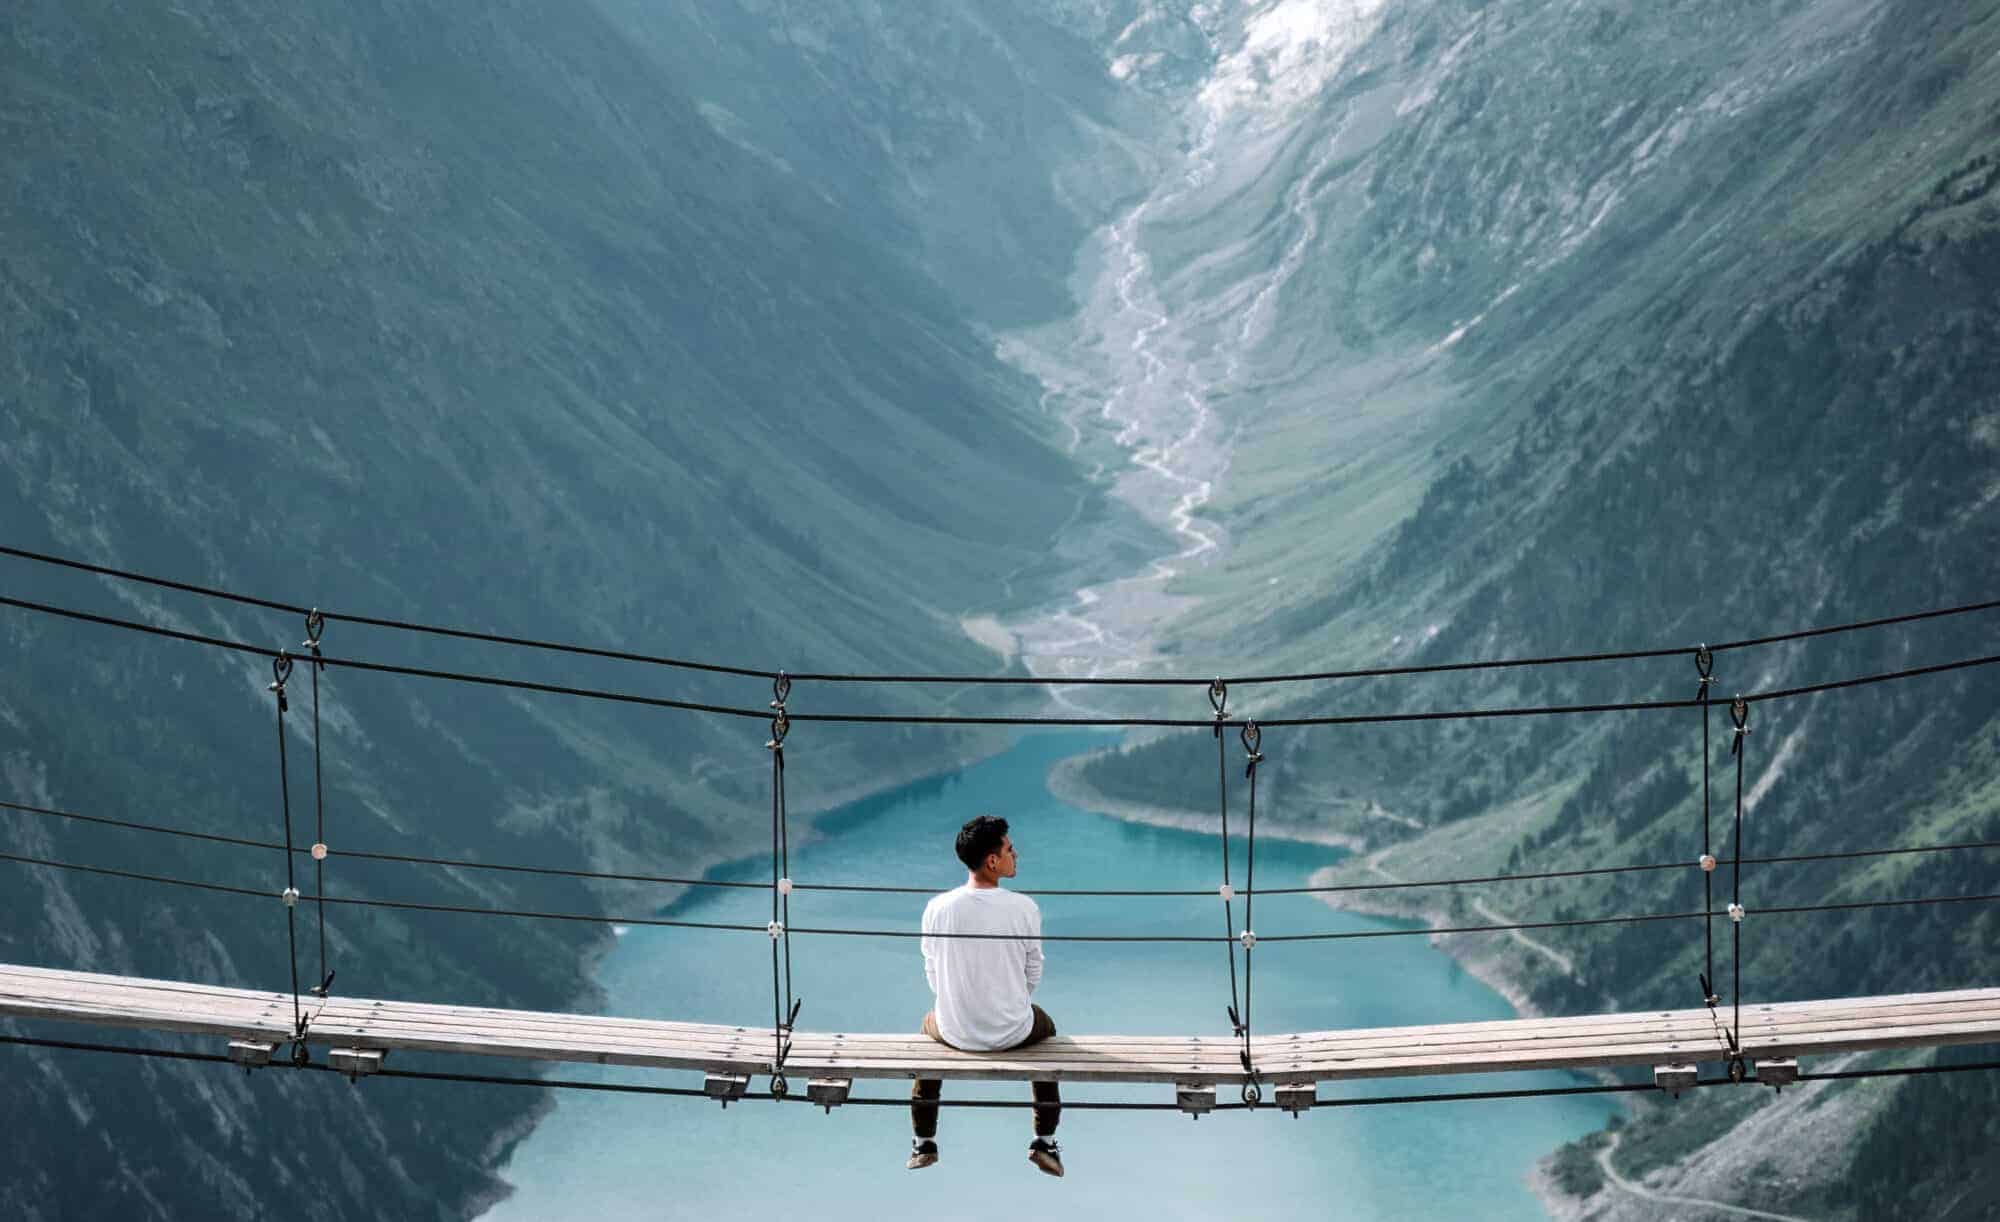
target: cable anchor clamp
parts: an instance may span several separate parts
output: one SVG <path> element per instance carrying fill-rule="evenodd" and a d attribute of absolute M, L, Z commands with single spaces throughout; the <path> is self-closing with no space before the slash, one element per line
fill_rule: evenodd
<path fill-rule="evenodd" d="M 1717 866 L 1717 859 L 1711 854 L 1703 854 L 1698 861 L 1698 865 L 1703 872 L 1713 872 Z"/>
<path fill-rule="evenodd" d="M 791 687 L 791 680 L 786 672 L 781 670 L 773 679 L 773 699 L 768 706 L 775 710 L 782 710 L 788 698 Z"/>
<path fill-rule="evenodd" d="M 1698 672 L 1700 685 L 1697 697 L 1698 701 L 1706 701 L 1709 688 L 1713 681 L 1712 673 L 1713 653 L 1705 643 L 1698 646 L 1694 656 L 1695 664 Z"/>
<path fill-rule="evenodd" d="M 776 886 L 779 893 L 784 896 L 788 896 L 792 893 L 794 886 L 792 879 L 788 877 L 781 877 L 777 882 Z"/>
<path fill-rule="evenodd" d="M 766 744 L 767 750 L 781 753 L 784 741 L 789 731 L 790 719 L 783 706 L 778 706 L 777 711 L 772 720 L 771 737 Z"/>
<path fill-rule="evenodd" d="M 1698 976 L 1704 1001 L 1708 1008 L 1712 1011 L 1719 1004 L 1720 998 L 1705 973 L 1699 973 Z"/>
<path fill-rule="evenodd" d="M 315 607 L 306 615 L 306 639 L 300 645 L 310 651 L 313 663 L 322 671 L 326 665 L 321 655 L 320 644 L 324 626 L 324 615 Z"/>
<path fill-rule="evenodd" d="M 294 886 L 288 886 L 281 893 L 281 900 L 288 909 L 295 906 L 300 897 L 300 891 Z"/>
<path fill-rule="evenodd" d="M 771 939 L 776 940 L 784 936 L 786 932 L 784 923 L 774 920 L 767 923 L 766 932 Z"/>
<path fill-rule="evenodd" d="M 1732 902 L 1728 905 L 1727 913 L 1730 920 L 1735 923 L 1741 923 L 1744 918 L 1746 910 L 1742 904 L 1737 902 Z"/>
<path fill-rule="evenodd" d="M 1253 777 L 1257 766 L 1264 758 L 1260 750 L 1261 732 L 1255 720 L 1245 722 L 1240 732 L 1240 740 L 1246 752 L 1247 761 L 1245 779 Z"/>
<path fill-rule="evenodd" d="M 328 846 L 322 842 L 316 842 L 311 846 L 310 855 L 314 861 L 324 861 L 329 854 Z"/>
<path fill-rule="evenodd" d="M 1732 699 L 1729 710 L 1735 736 L 1731 746 L 1731 755 L 1737 755 L 1742 747 L 1744 737 L 1751 732 L 1747 724 L 1749 711 L 1748 703 L 1743 696 L 1737 695 Z"/>
<path fill-rule="evenodd" d="M 1213 730 L 1214 736 L 1219 739 L 1226 719 L 1227 686 L 1219 676 L 1210 683 L 1208 690 L 1208 698 L 1214 711 L 1215 724 Z"/>
<path fill-rule="evenodd" d="M 1239 934 L 1239 940 L 1246 952 L 1253 949 L 1257 941 L 1257 936 L 1253 931 L 1246 929 Z"/>
<path fill-rule="evenodd" d="M 1236 893 L 1234 887 L 1229 883 L 1226 882 L 1219 885 L 1217 889 L 1220 897 L 1224 902 L 1228 902 L 1234 899 Z"/>
<path fill-rule="evenodd" d="M 288 700 L 286 694 L 286 683 L 293 669 L 293 659 L 289 652 L 281 650 L 273 660 L 272 667 L 274 677 L 272 683 L 267 686 L 267 690 L 277 695 L 278 710 L 281 714 L 288 711 Z"/>

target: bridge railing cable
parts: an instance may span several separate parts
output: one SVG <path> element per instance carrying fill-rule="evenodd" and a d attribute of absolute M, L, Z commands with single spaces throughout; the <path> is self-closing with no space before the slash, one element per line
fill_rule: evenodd
<path fill-rule="evenodd" d="M 462 905 L 346 895 L 298 896 L 331 904 L 395 910 L 625 926 L 661 927 L 768 934 L 767 924 L 701 921 L 665 917 L 567 912 Z M 1699 920 L 1707 915 L 1698 910 L 1451 926 L 1421 926 L 1259 935 L 1258 945 L 1480 934 Z M 283 898 L 272 891 L 1 851 L 0 861 L 262 899 Z M 2000 901 L 2000 892 L 1939 896 L 1923 896 L 1764 907 L 1758 910 L 1763 915 L 1783 915 Z M 895 928 L 797 926 L 790 934 L 909 940 L 923 938 L 1018 941 L 1016 934 L 944 933 Z M 1218 935 L 1133 934 L 1118 933 L 1044 934 L 1040 940 L 1065 943 L 1214 944 L 1231 940 Z"/>
<path fill-rule="evenodd" d="M 800 1001 L 793 995 L 791 935 L 901 939 L 1018 940 L 1018 935 L 872 927 L 793 926 L 783 744 L 793 722 L 935 726 L 1209 727 L 1218 741 L 1218 770 L 1224 769 L 1221 736 L 1225 726 L 1240 729 L 1248 786 L 1244 926 L 1240 933 L 1231 926 L 1226 772 L 1222 774 L 1224 936 L 1083 932 L 1042 935 L 1042 941 L 1067 943 L 1227 943 L 1232 1000 L 1229 1010 L 1245 1075 L 1243 1107 L 1261 1103 L 1251 1024 L 1253 950 L 1260 939 L 1267 944 L 1324 943 L 1392 937 L 1441 937 L 1702 920 L 1705 966 L 1701 981 L 1713 1017 L 1712 873 L 1717 864 L 1709 840 L 1709 711 L 1713 653 L 1932 619 L 2000 607 L 2000 599 L 1700 646 L 1694 652 L 1701 683 L 1696 699 L 1377 713 L 1317 714 L 1259 721 L 1229 719 L 1224 708 L 1228 685 L 1300 682 L 1630 660 L 1683 654 L 1686 646 L 1535 658 L 1238 677 L 1202 681 L 1153 675 L 1086 679 L 1081 683 L 1119 686 L 1206 686 L 1213 718 L 967 715 L 822 712 L 793 714 L 786 707 L 793 680 L 877 685 L 947 682 L 964 685 L 1068 683 L 1029 676 L 793 674 L 516 637 L 376 617 L 338 614 L 0 545 L 1 554 L 267 609 L 305 615 L 313 681 L 315 839 L 308 851 L 314 863 L 315 895 L 302 897 L 296 879 L 284 718 L 293 656 L 285 651 L 124 618 L 0 596 L 1 605 L 270 659 L 274 675 L 282 844 L 193 832 L 193 837 L 284 852 L 283 890 L 293 1009 L 293 1064 L 313 1068 L 306 1045 L 308 1018 L 302 1013 L 295 908 L 300 898 L 311 898 L 319 914 L 321 983 L 312 991 L 322 997 L 330 990 L 324 912 L 328 904 L 509 919 L 757 933 L 755 924 L 327 895 L 323 784 L 321 779 L 319 673 L 325 666 L 569 696 L 730 717 L 771 717 L 771 919 L 761 929 L 770 938 L 773 1034 L 771 1098 L 785 1099 L 785 1067 Z M 1699 709 L 1703 718 L 1702 851 L 1697 863 L 1704 876 L 1704 908 L 1698 912 L 1630 912 L 1578 918 L 1267 934 L 1262 939 L 1254 931 L 1257 770 L 1262 727 L 1340 726 L 1679 709 Z M 327 619 L 469 640 L 771 680 L 769 711 L 501 676 L 324 656 L 320 633 Z M 1731 858 L 1732 1021 L 1726 1032 L 1730 1082 L 1748 1074 L 1741 1041 L 1743 788 L 1748 713 L 1753 705 L 1999 663 L 1999 654 L 1737 695 L 1727 702 L 1735 733 L 1735 849 Z M 270 891 L 0 851 L 0 861 L 102 877 L 268 899 Z M 1488 885 L 1532 878 L 1571 878 L 1687 866 L 1649 863 L 1454 880 L 1390 881 L 1277 890 L 1300 895 L 1424 886 Z M 2000 893 L 1952 894 L 1783 905 L 1760 909 L 1761 914 L 1791 915 L 2000 901 Z M 1439 1100 L 1651 1088 L 1600 1086 L 1407 1097 Z M 1797 861 L 1942 850 L 1984 843 L 1795 855 Z M 566 871 L 556 867 L 450 864 L 593 879 L 615 878 L 609 872 Z M 178 830 L 98 817 L 87 822 L 179 835 Z M 391 1071 L 392 1076 L 461 1077 L 469 1081 L 501 1081 L 497 1076 Z M 416 855 L 353 854 L 439 866 L 449 863 Z M 825 891 L 919 890 L 917 888 L 878 888 L 860 884 L 825 884 Z M 71 818 L 62 811 L 1 802 L 6 809 Z M 1244 951 L 1239 996 L 1235 944 Z M 723 880 L 673 880 L 690 885 L 727 885 Z M 1126 1107 L 1178 1108 L 1178 1104 L 1105 1104 Z"/>
<path fill-rule="evenodd" d="M 1257 896 L 1329 895 L 1520 883 L 1704 868 L 1701 862 L 1665 861 L 1525 872 L 1257 888 Z M 496 862 L 415 854 L 344 848 L 327 854 L 363 860 L 460 870 L 487 871 L 607 882 L 649 884 L 732 890 L 767 891 L 768 883 Z M 168 826 L 0 800 L 0 810 L 199 841 L 277 852 L 288 851 L 283 843 Z M 1744 857 L 1744 865 L 1772 865 L 2000 849 L 2000 840 L 1984 840 Z M 1018 888 L 1020 894 L 1038 897 L 1115 898 L 1210 898 L 1217 892 L 1202 888 Z M 856 883 L 816 883 L 792 880 L 787 891 L 895 895 L 935 895 L 941 887 Z M 1733 866 L 1735 858 L 1714 858 L 1716 866 Z M 1231 889 L 1232 897 L 1248 894 L 1248 889 Z M 291 853 L 311 852 L 294 846 Z"/>
<path fill-rule="evenodd" d="M 370 1073 L 378 1078 L 700 1099 L 711 1098 L 706 1089 L 655 1084 L 404 1069 L 385 1066 Z M 1560 1096 L 1657 1092 L 1657 1087 L 1644 1083 L 1598 1083 L 1578 1085 L 1475 1091 L 1319 1097 L 1313 1109 L 1513 1100 Z M 227 1055 L 190 1050 L 92 1042 L 0 1033 L 0 1045 L 237 1067 Z M 1800 1082 L 1924 1076 L 2000 1070 L 2000 1060 L 1797 1073 Z M 1065 1100 L 1065 1110 L 1180 1112 L 1180 1103 L 1112 1100 Z M 1038 1106 L 1028 1099 L 946 1098 L 937 1101 L 940 1106 L 973 1109 L 1021 1110 Z M 908 1097 L 849 1096 L 844 1105 L 908 1108 Z M 310 1060 L 302 1062 L 272 1062 L 271 1068 L 313 1072 L 342 1073 L 333 1066 Z M 1689 1085 L 1702 1088 L 1732 1085 L 1728 1078 L 1701 1078 Z M 814 1105 L 811 1099 L 797 1095 L 770 1098 L 769 1102 Z M 1253 1105 L 1217 1102 L 1213 1111 L 1253 1111 Z"/>
<path fill-rule="evenodd" d="M 493 633 L 398 618 L 334 611 L 242 593 L 219 587 L 170 579 L 8 545 L 0 545 L 0 555 L 263 609 L 302 615 L 318 613 L 327 620 L 438 637 L 658 666 L 695 672 L 774 680 L 781 670 L 606 648 L 516 635 Z M 1688 653 L 1692 644 L 1413 665 L 1225 676 L 1225 682 L 1239 686 L 1298 683 L 1656 659 Z M 1186 676 L 1093 676 L 1054 678 L 1033 676 L 815 672 L 792 672 L 792 681 L 834 684 L 898 685 L 927 684 L 1017 686 L 1207 686 L 1211 678 Z M 1714 652 L 1732 651 L 1976 613 L 2000 608 L 2000 598 L 1756 636 L 1704 646 Z"/>
<path fill-rule="evenodd" d="M 1714 698 L 1306 716 L 1256 719 L 1261 728 L 1391 724 L 1695 709 L 1722 703 Z M 691 701 L 472 673 L 327 656 L 317 660 L 333 667 L 575 697 L 642 706 L 761 720 L 769 716 L 768 710 Z M 1088 716 L 985 716 L 834 712 L 792 714 L 791 723 L 1110 728 L 1214 728 L 1215 719 Z M 208 646 L 276 660 L 284 651 L 178 629 L 0 595 L 3 606 Z M 1998 664 L 2000 653 L 1841 679 L 1743 694 L 1735 698 L 1754 704 Z M 1249 719 L 1225 719 L 1223 726 L 1241 730 Z"/>

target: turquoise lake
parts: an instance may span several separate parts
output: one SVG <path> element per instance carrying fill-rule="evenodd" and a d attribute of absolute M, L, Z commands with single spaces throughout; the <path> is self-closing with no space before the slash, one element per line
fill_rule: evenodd
<path fill-rule="evenodd" d="M 1047 1179 L 1027 1164 L 1028 1112 L 946 1108 L 940 1127 L 941 1163 L 918 1173 L 904 1170 L 910 1128 L 905 1108 L 740 1104 L 568 1091 L 501 1170 L 518 1192 L 485 1216 L 495 1222 L 566 1217 L 617 1219 L 756 1216 L 981 1218 L 1246 1217 L 1535 1219 L 1546 1216 L 1525 1181 L 1536 1158 L 1601 1124 L 1617 1105 L 1595 1096 L 1316 1109 L 1297 1119 L 1271 1109 L 1193 1119 L 1173 1112 L 1067 1112 L 1060 1127 L 1068 1176 Z M 1066 806 L 1044 786 L 1050 765 L 1106 741 L 1077 733 L 1038 734 L 947 779 L 913 785 L 821 817 L 818 838 L 793 848 L 792 875 L 802 883 L 874 882 L 948 889 L 964 880 L 950 847 L 959 824 L 978 812 L 1007 817 L 1022 860 L 1016 888 L 1213 888 L 1221 871 L 1216 837 L 1138 825 Z M 1420 937 L 1260 946 L 1255 953 L 1253 1026 L 1262 1032 L 1510 1018 L 1511 1006 Z M 1038 1000 L 1066 1033 L 1227 1034 L 1228 968 L 1222 945 L 1050 943 Z M 759 934 L 635 927 L 623 935 L 598 972 L 609 1014 L 770 1025 L 769 943 Z M 801 1030 L 915 1030 L 930 1001 L 915 940 L 797 936 L 791 948 Z M 1045 933 L 1217 934 L 1220 900 L 1209 898 L 1041 898 Z M 916 928 L 924 897 L 795 893 L 794 924 Z M 1385 927 L 1386 921 L 1338 912 L 1314 898 L 1264 896 L 1255 909 L 1259 934 Z M 1321 1098 L 1574 1084 L 1581 1079 L 1545 1072 L 1321 1087 Z M 678 918 L 762 924 L 769 916 L 769 891 L 702 889 L 667 910 Z M 1255 871 L 1261 887 L 1299 885 L 1341 851 L 1322 846 L 1260 840 Z M 565 1066 L 560 1077 L 698 1085 L 700 1076 Z M 1065 1099 L 1172 1099 L 1164 1084 L 1065 1089 Z M 946 1083 L 946 1097 L 1027 1097 L 1025 1084 Z M 769 881 L 769 859 L 742 861 L 712 872 L 720 880 Z M 904 1083 L 859 1081 L 856 1095 L 907 1095 Z M 1241 844 L 1231 874 L 1242 886 Z"/>

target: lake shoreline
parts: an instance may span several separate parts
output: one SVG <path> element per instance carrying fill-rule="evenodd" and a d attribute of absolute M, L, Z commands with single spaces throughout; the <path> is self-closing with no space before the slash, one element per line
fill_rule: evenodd
<path fill-rule="evenodd" d="M 1219 836 L 1221 831 L 1220 815 L 1125 801 L 1104 796 L 1080 775 L 1090 761 L 1119 750 L 1115 746 L 1064 759 L 1049 770 L 1047 786 L 1050 793 L 1067 804 L 1127 822 Z M 1258 829 L 1260 837 L 1339 848 L 1358 855 L 1369 847 L 1364 839 L 1307 824 L 1268 819 L 1260 820 Z"/>
<path fill-rule="evenodd" d="M 1220 819 L 1217 815 L 1113 799 L 1096 790 L 1080 773 L 1089 761 L 1118 749 L 1114 747 L 1063 760 L 1049 770 L 1048 790 L 1067 804 L 1128 822 L 1215 835 L 1220 835 Z M 1523 1017 L 1541 1017 L 1542 1012 L 1529 996 L 1525 980 L 1497 961 L 1497 957 L 1477 954 L 1471 943 L 1432 936 L 1428 943 L 1457 961 L 1471 975 L 1503 997 Z M 1454 923 L 1451 913 L 1442 906 L 1417 902 L 1386 903 L 1365 898 L 1367 893 L 1345 892 L 1314 897 L 1333 909 L 1364 915 L 1417 920 L 1436 928 Z M 1276 839 L 1338 847 L 1360 858 L 1374 847 L 1362 837 L 1297 823 L 1261 821 L 1258 834 Z M 1328 870 L 1315 875 L 1314 885 L 1326 885 Z"/>
<path fill-rule="evenodd" d="M 1122 821 L 1220 835 L 1219 816 L 1112 799 L 1094 789 L 1081 774 L 1090 760 L 1118 749 L 1114 747 L 1063 760 L 1050 769 L 1048 789 L 1066 803 Z M 1543 1017 L 1545 1013 L 1528 994 L 1528 978 L 1492 949 L 1492 941 L 1432 936 L 1425 942 L 1457 962 L 1469 975 L 1502 997 L 1521 1018 Z M 1383 893 L 1349 892 L 1317 895 L 1316 899 L 1337 911 L 1419 921 L 1433 929 L 1461 923 L 1445 904 L 1408 899 L 1412 891 Z M 1526 1170 L 1525 1184 L 1553 1222 L 1566 1222 L 1579 1216 L 1580 1203 L 1562 1192 L 1548 1168 L 1556 1151 L 1551 1149 Z M 1260 834 L 1344 848 L 1360 859 L 1373 847 L 1362 837 L 1307 826 L 1279 824 L 1267 831 L 1268 825 L 1260 825 Z M 1331 867 L 1315 872 L 1312 885 L 1328 885 L 1334 872 Z M 1386 881 L 1396 881 L 1370 857 L 1362 863 Z M 1612 1077 L 1600 1072 L 1581 1075 L 1608 1083 Z M 1384 894 L 1405 897 L 1391 902 L 1369 897 Z"/>

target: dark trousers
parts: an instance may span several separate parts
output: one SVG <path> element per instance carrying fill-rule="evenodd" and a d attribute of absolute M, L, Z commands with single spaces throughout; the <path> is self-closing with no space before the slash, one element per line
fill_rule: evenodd
<path fill-rule="evenodd" d="M 936 1137 L 942 1080 L 920 1079 L 913 1084 L 911 1110 L 914 1134 L 918 1139 L 931 1139 Z M 1034 1134 L 1038 1137 L 1051 1137 L 1056 1131 L 1060 1117 L 1060 1098 L 1058 1084 L 1053 1081 L 1035 1081 L 1031 1083 L 1035 1105 L 1032 1110 Z M 1039 1006 L 1033 1006 L 1033 1025 L 1028 1035 L 1012 1048 L 1024 1048 L 1040 1042 L 1056 1034 L 1055 1024 Z M 940 1043 L 946 1043 L 938 1031 L 934 1013 L 926 1013 L 921 1032 Z"/>

